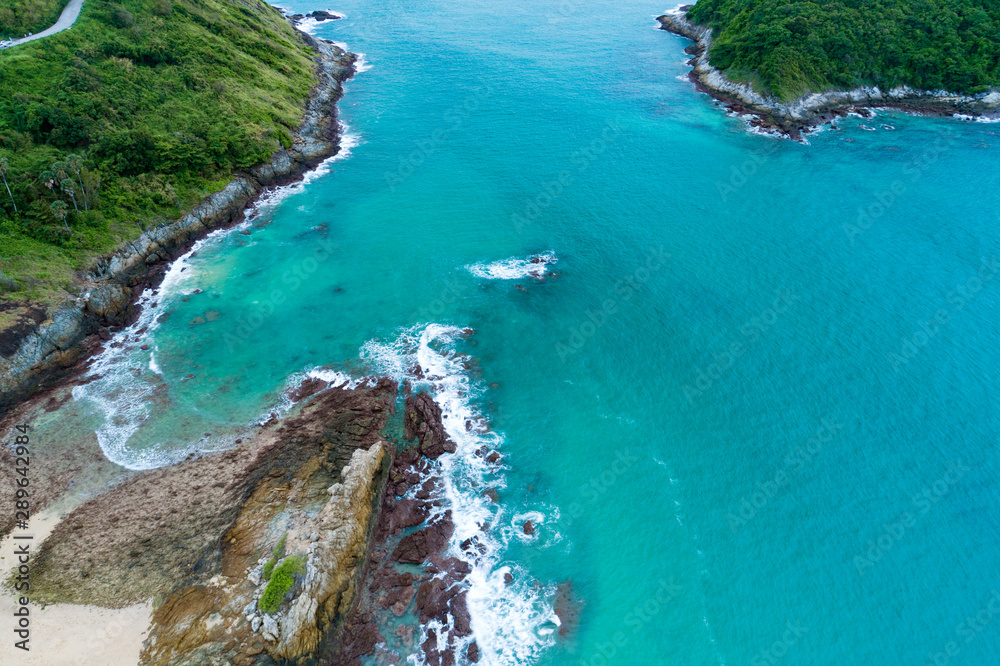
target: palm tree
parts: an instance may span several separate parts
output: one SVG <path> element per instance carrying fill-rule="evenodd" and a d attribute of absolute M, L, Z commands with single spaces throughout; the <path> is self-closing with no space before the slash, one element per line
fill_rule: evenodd
<path fill-rule="evenodd" d="M 65 178 L 60 183 L 60 187 L 62 191 L 70 196 L 77 214 L 80 212 L 75 198 L 75 185 L 71 178 Z"/>
<path fill-rule="evenodd" d="M 13 204 L 15 213 L 18 213 L 17 207 L 6 179 L 6 174 L 9 170 L 9 160 L 5 157 L 0 157 L 0 177 L 2 177 L 6 188 Z"/>
<path fill-rule="evenodd" d="M 54 185 L 56 181 L 56 177 L 54 173 L 50 170 L 45 170 L 39 174 L 39 179 L 48 189 L 53 190 Z"/>
<path fill-rule="evenodd" d="M 82 181 L 82 160 L 81 156 L 74 154 L 67 155 L 66 162 L 67 166 L 76 176 L 80 185 L 81 191 L 83 195 L 83 201 L 85 205 L 85 210 L 89 210 L 89 196 Z"/>
<path fill-rule="evenodd" d="M 72 231 L 66 221 L 68 214 L 68 207 L 62 200 L 57 200 L 51 204 L 50 208 L 55 217 L 61 221 L 62 221 L 67 231 L 71 233 Z"/>

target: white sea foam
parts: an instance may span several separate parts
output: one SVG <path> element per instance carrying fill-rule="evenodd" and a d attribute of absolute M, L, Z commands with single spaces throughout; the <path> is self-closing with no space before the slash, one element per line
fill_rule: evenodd
<path fill-rule="evenodd" d="M 352 148 L 360 143 L 360 137 L 349 133 L 346 125 L 341 125 L 342 136 L 340 152 L 306 173 L 299 182 L 267 191 L 247 213 L 245 221 L 230 228 L 215 230 L 194 244 L 190 250 L 172 263 L 157 289 L 146 289 L 137 300 L 142 312 L 134 324 L 117 333 L 91 362 L 88 375 L 96 379 L 74 388 L 72 393 L 75 400 L 89 402 L 103 415 L 104 420 L 95 433 L 104 455 L 111 461 L 129 469 L 139 470 L 154 468 L 175 462 L 187 453 L 175 451 L 171 455 L 157 450 L 137 451 L 128 444 L 130 438 L 151 416 L 149 404 L 157 391 L 169 391 L 161 368 L 155 358 L 155 350 L 140 350 L 136 345 L 149 338 L 161 324 L 157 317 L 166 311 L 166 302 L 192 293 L 196 289 L 191 283 L 196 276 L 191 259 L 197 252 L 236 232 L 249 228 L 253 221 L 274 208 L 290 195 L 302 191 L 307 185 L 328 172 L 332 163 L 349 156 Z M 205 451 L 212 446 L 199 441 L 198 450 Z"/>
<path fill-rule="evenodd" d="M 360 73 L 370 70 L 373 67 L 367 61 L 364 53 L 356 53 L 357 58 L 354 64 L 355 72 Z"/>
<path fill-rule="evenodd" d="M 319 21 L 311 17 L 306 17 L 296 22 L 295 27 L 302 32 L 310 35 L 314 34 Z"/>
<path fill-rule="evenodd" d="M 95 433 L 102 452 L 110 461 L 129 469 L 138 470 L 155 468 L 176 461 L 158 452 L 150 451 L 138 452 L 128 445 L 128 441 L 150 416 L 149 404 L 156 391 L 168 389 L 161 378 L 162 372 L 154 357 L 154 352 L 134 348 L 144 336 L 150 336 L 161 324 L 158 318 L 165 310 L 165 301 L 192 293 L 195 289 L 189 284 L 195 273 L 190 262 L 191 257 L 200 250 L 247 226 L 245 222 L 232 228 L 216 230 L 197 242 L 170 266 L 158 288 L 145 290 L 137 301 L 142 311 L 136 322 L 116 334 L 91 362 L 89 375 L 97 378 L 88 383 L 74 387 L 72 394 L 75 400 L 89 402 L 103 415 L 104 420 Z"/>
<path fill-rule="evenodd" d="M 339 123 L 340 145 L 338 153 L 324 160 L 313 169 L 304 173 L 302 179 L 293 183 L 266 189 L 258 198 L 254 205 L 247 210 L 246 219 L 251 222 L 272 214 L 280 205 L 283 201 L 295 194 L 301 193 L 309 184 L 329 173 L 334 163 L 347 158 L 351 155 L 352 149 L 361 143 L 361 137 L 349 131 L 349 127 L 343 123 Z"/>
<path fill-rule="evenodd" d="M 466 560 L 473 570 L 466 579 L 472 635 L 455 646 L 456 655 L 462 653 L 474 638 L 480 649 L 482 663 L 500 666 L 532 664 L 554 640 L 553 633 L 560 623 L 549 600 L 555 592 L 553 586 L 539 586 L 525 569 L 504 559 L 509 543 L 523 533 L 523 521 L 529 519 L 541 527 L 556 521 L 559 512 L 553 510 L 516 513 L 482 495 L 485 488 L 501 488 L 506 484 L 502 472 L 475 453 L 483 446 L 495 451 L 503 444 L 502 434 L 482 428 L 468 428 L 467 424 L 481 422 L 482 415 L 472 402 L 481 391 L 470 379 L 464 365 L 469 358 L 455 351 L 455 344 L 464 334 L 460 328 L 435 324 L 404 330 L 395 341 L 387 343 L 374 340 L 365 344 L 360 354 L 375 374 L 389 376 L 398 381 L 408 380 L 414 387 L 426 390 L 441 408 L 444 428 L 456 445 L 456 453 L 439 457 L 435 464 L 442 480 L 443 509 L 450 509 L 455 528 L 448 554 Z M 459 544 L 474 537 L 485 547 L 481 553 L 463 552 Z M 483 532 L 482 525 L 486 523 L 507 527 Z M 420 656 L 411 656 L 410 664 L 423 664 Z M 505 572 L 514 575 L 510 585 L 504 579 Z M 426 639 L 430 625 L 422 628 Z"/>
<path fill-rule="evenodd" d="M 548 270 L 548 266 L 556 263 L 558 259 L 554 252 L 549 251 L 524 258 L 515 257 L 487 264 L 480 263 L 468 265 L 464 267 L 475 276 L 486 279 L 494 279 L 511 280 L 527 278 L 542 279 Z"/>

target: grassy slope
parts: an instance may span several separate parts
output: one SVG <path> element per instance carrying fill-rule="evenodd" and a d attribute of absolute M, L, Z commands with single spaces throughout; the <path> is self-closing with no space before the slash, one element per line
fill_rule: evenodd
<path fill-rule="evenodd" d="M 6 176 L 14 201 L 0 182 L 0 272 L 16 281 L 18 289 L 5 293 L 3 298 L 53 304 L 75 290 L 73 273 L 121 242 L 135 237 L 156 219 L 174 217 L 228 181 L 233 171 L 265 160 L 282 144 L 289 145 L 291 129 L 297 127 L 314 80 L 313 54 L 275 10 L 257 0 L 86 0 L 80 19 L 70 31 L 0 52 L 0 158 L 10 162 Z M 72 153 L 81 157 L 82 170 L 72 173 L 72 191 L 81 212 L 76 212 L 68 189 L 44 184 L 39 176 Z M 64 225 L 51 205 L 60 200 L 69 212 Z"/>
<path fill-rule="evenodd" d="M 715 38 L 708 58 L 713 65 L 730 73 L 734 79 L 751 81 L 787 100 L 807 92 L 835 88 L 848 89 L 868 83 L 886 87 L 904 84 L 923 89 L 946 89 L 953 92 L 977 93 L 1000 84 L 1000 4 L 993 0 L 699 0 L 687 15 L 693 22 L 712 27 Z"/>
<path fill-rule="evenodd" d="M 55 21 L 69 0 L 0 0 L 0 39 L 21 36 L 28 33 L 36 33 L 51 26 Z"/>

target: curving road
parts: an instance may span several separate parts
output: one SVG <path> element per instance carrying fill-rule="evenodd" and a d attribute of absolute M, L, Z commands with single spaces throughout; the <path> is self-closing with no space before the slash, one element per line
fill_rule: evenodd
<path fill-rule="evenodd" d="M 0 48 L 7 48 L 11 47 L 52 35 L 70 28 L 76 21 L 80 13 L 82 6 L 84 0 L 70 0 L 61 13 L 55 24 L 43 31 L 27 37 L 6 41 L 0 41 Z"/>

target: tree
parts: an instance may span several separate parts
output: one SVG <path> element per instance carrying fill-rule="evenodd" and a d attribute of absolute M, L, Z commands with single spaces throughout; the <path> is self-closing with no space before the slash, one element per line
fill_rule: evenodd
<path fill-rule="evenodd" d="M 0 157 L 0 177 L 2 177 L 6 188 L 13 204 L 15 213 L 18 212 L 16 204 L 6 179 L 6 175 L 9 170 L 9 163 L 7 157 Z"/>
<path fill-rule="evenodd" d="M 80 185 L 80 189 L 83 196 L 83 202 L 86 210 L 89 210 L 89 196 L 82 179 L 82 157 L 75 154 L 71 154 L 67 156 L 65 163 L 68 169 L 74 174 L 75 174 Z"/>
<path fill-rule="evenodd" d="M 39 179 L 51 192 L 56 182 L 56 175 L 50 170 L 45 170 L 39 174 Z"/>
<path fill-rule="evenodd" d="M 66 221 L 68 214 L 68 206 L 61 200 L 57 200 L 51 204 L 50 208 L 54 216 L 63 223 L 67 231 L 71 233 L 72 231 Z"/>
<path fill-rule="evenodd" d="M 73 203 L 75 209 L 78 214 L 80 212 L 75 197 L 75 185 L 72 179 L 67 178 L 60 181 L 60 187 L 63 192 L 69 195 Z"/>

